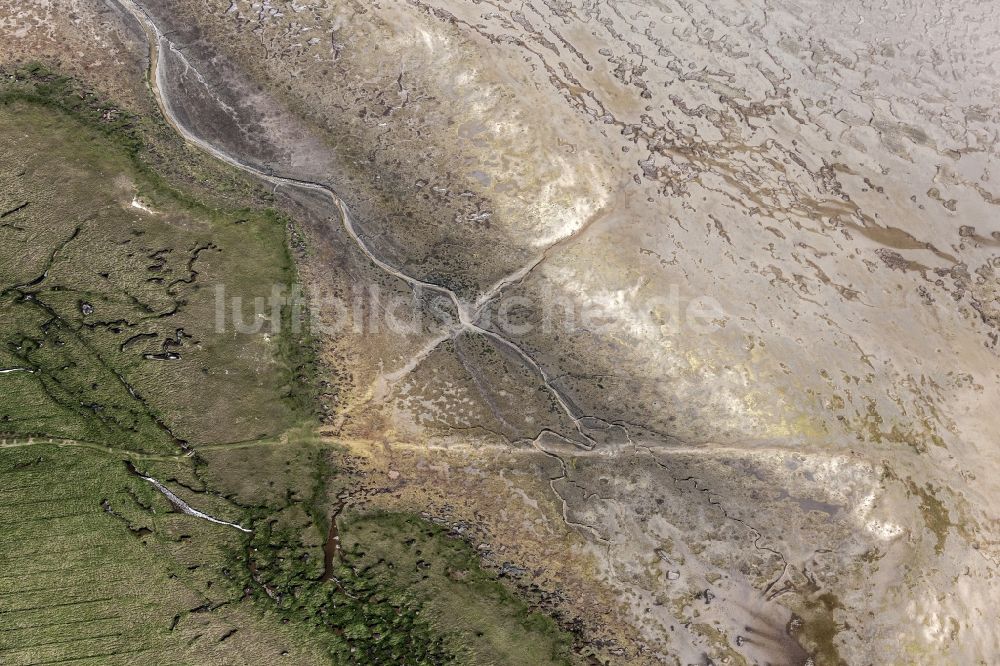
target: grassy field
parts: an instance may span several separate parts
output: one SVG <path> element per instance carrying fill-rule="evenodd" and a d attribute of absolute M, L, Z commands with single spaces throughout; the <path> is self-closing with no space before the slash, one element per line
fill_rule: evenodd
<path fill-rule="evenodd" d="M 244 440 L 277 434 L 302 416 L 293 398 L 300 392 L 296 379 L 300 367 L 279 326 L 268 335 L 239 334 L 232 330 L 230 297 L 241 297 L 244 303 L 270 296 L 275 285 L 287 291 L 294 279 L 294 268 L 285 248 L 285 223 L 272 213 L 249 211 L 221 212 L 191 205 L 149 181 L 117 143 L 57 111 L 20 101 L 0 105 L 0 276 L 0 370 L 0 389 L 7 398 L 0 405 L 0 431 L 16 434 L 43 433 L 116 444 L 126 448 L 165 451 L 187 444 Z M 226 327 L 216 327 L 216 288 L 225 288 Z"/>
<path fill-rule="evenodd" d="M 325 663 L 325 655 L 293 626 L 282 625 L 276 616 L 264 614 L 224 577 L 220 564 L 229 550 L 239 547 L 243 537 L 239 531 L 176 513 L 160 493 L 127 471 L 122 459 L 86 450 L 43 445 L 3 450 L 0 466 L 0 572 L 0 664 L 98 663 L 103 664 L 152 663 L 191 664 L 222 663 L 276 663 L 286 651 L 293 657 L 288 663 Z"/>
<path fill-rule="evenodd" d="M 169 186 L 138 159 L 140 147 L 127 123 L 93 107 L 66 108 L 74 93 L 58 78 L 51 86 L 0 88 L 0 429 L 6 445 L 0 450 L 0 664 L 77 663 L 272 663 L 287 651 L 297 663 L 326 663 L 328 654 L 294 626 L 283 625 L 227 580 L 223 563 L 246 540 L 242 532 L 177 513 L 155 488 L 127 471 L 124 460 L 150 466 L 151 459 L 128 451 L 174 457 L 205 442 L 221 443 L 275 435 L 311 416 L 303 340 L 289 334 L 287 316 L 270 335 L 238 335 L 215 328 L 215 284 L 246 301 L 294 281 L 294 267 L 286 250 L 286 222 L 267 210 L 221 210 L 204 206 Z M 30 436 L 84 440 L 84 446 L 24 445 Z M 182 459 L 159 468 L 168 477 L 184 477 L 196 462 Z M 243 509 L 227 504 L 224 510 L 242 516 Z"/>

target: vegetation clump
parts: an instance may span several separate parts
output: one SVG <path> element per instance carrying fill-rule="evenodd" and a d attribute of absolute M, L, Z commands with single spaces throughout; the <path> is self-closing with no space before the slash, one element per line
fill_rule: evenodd
<path fill-rule="evenodd" d="M 396 589 L 375 578 L 361 575 L 345 563 L 339 561 L 333 570 L 326 574 L 321 558 L 309 556 L 298 535 L 289 530 L 275 529 L 271 522 L 258 525 L 248 544 L 241 579 L 236 581 L 251 596 L 263 603 L 273 602 L 279 613 L 288 620 L 319 630 L 334 662 L 340 664 L 394 664 L 418 666 L 455 663 L 455 656 L 448 648 L 442 635 L 424 616 L 422 603 L 406 592 Z"/>

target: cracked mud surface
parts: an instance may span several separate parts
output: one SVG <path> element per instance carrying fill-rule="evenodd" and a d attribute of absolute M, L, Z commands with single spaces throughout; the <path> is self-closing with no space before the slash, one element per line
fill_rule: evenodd
<path fill-rule="evenodd" d="M 988 3 L 753 3 L 497 1 L 278 2 L 138 0 L 123 7 L 82 3 L 77 11 L 132 71 L 84 73 L 135 106 L 152 103 L 137 93 L 151 35 L 161 100 L 182 135 L 259 175 L 308 241 L 297 263 L 315 302 L 341 297 L 359 305 L 323 337 L 326 437 L 344 444 L 368 491 L 358 505 L 419 511 L 450 524 L 473 524 L 484 560 L 554 594 L 551 611 L 579 629 L 578 656 L 614 663 L 989 663 L 1000 651 L 996 633 L 1000 542 L 994 405 L 1000 396 L 1000 229 L 997 143 L 1000 18 Z M 7 10 L 0 30 L 18 35 L 4 56 L 44 49 L 63 19 L 42 8 Z M 410 334 L 370 326 L 395 296 L 426 315 Z M 0 205 L 1 225 L 17 221 L 16 197 Z"/>

